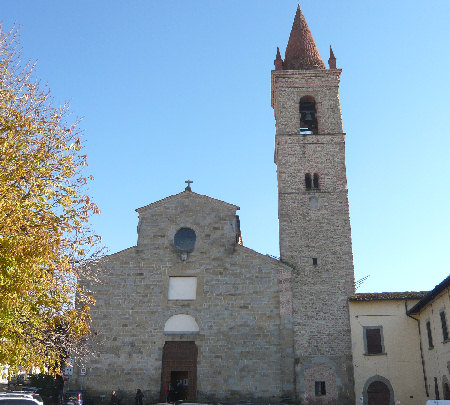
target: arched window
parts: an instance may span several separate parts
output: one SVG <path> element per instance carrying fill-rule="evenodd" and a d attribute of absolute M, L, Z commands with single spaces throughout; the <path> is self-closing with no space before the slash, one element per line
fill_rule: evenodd
<path fill-rule="evenodd" d="M 303 96 L 300 101 L 300 134 L 318 134 L 318 127 L 316 113 L 316 104 L 314 98 L 311 96 Z"/>
<path fill-rule="evenodd" d="M 306 173 L 305 176 L 305 187 L 308 191 L 309 190 L 312 188 L 312 182 L 311 175 L 310 173 Z"/>
<path fill-rule="evenodd" d="M 190 334 L 199 332 L 199 328 L 195 318 L 189 315 L 185 314 L 178 314 L 174 315 L 167 320 L 164 327 L 164 333 L 169 334 Z"/>
<path fill-rule="evenodd" d="M 319 177 L 318 173 L 314 173 L 313 178 L 313 188 L 315 189 L 319 189 Z"/>

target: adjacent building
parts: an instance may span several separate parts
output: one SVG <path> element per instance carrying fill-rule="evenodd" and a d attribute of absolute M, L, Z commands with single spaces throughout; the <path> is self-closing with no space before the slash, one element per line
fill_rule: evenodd
<path fill-rule="evenodd" d="M 420 341 L 420 347 L 423 364 L 423 380 L 427 397 L 434 399 L 450 399 L 450 349 L 449 326 L 448 322 L 450 315 L 450 275 L 438 285 L 417 303 L 407 311 L 407 315 L 412 318 L 417 320 L 418 334 Z"/>
<path fill-rule="evenodd" d="M 387 405 L 392 404 L 422 404 L 431 399 L 450 399 L 450 343 L 448 332 L 447 320 L 450 309 L 450 276 L 429 292 L 374 293 L 358 294 L 349 299 L 353 360 L 355 383 L 355 401 L 365 404 Z"/>
<path fill-rule="evenodd" d="M 425 404 L 426 398 L 423 381 L 420 352 L 420 340 L 417 328 L 417 321 L 407 316 L 407 310 L 427 294 L 423 293 L 381 293 L 359 294 L 350 298 L 349 303 L 352 338 L 356 401 L 365 404 L 394 404 L 397 400 L 402 404 Z"/>

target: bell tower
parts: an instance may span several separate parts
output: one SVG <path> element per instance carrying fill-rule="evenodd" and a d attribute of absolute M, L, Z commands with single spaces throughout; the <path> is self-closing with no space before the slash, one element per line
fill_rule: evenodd
<path fill-rule="evenodd" d="M 345 135 L 343 131 L 339 95 L 339 86 L 341 70 L 336 68 L 336 59 L 330 46 L 329 70 L 324 65 L 299 5 L 296 14 L 283 60 L 278 48 L 272 75 L 272 102 L 276 123 L 275 148 L 275 162 L 277 166 L 279 205 L 279 231 L 281 260 L 293 268 L 292 289 L 295 365 L 295 388 L 297 397 L 306 402 L 318 400 L 347 404 L 354 403 L 350 326 L 347 299 L 354 294 L 354 275 L 345 160 Z"/>

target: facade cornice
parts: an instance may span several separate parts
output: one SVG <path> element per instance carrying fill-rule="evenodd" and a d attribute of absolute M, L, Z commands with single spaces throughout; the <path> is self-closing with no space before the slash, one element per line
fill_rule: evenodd
<path fill-rule="evenodd" d="M 232 204 L 204 195 L 199 194 L 194 192 L 185 190 L 185 191 L 175 194 L 154 202 L 142 207 L 136 209 L 135 211 L 139 213 L 143 212 L 145 210 L 155 208 L 162 205 L 166 204 L 170 201 L 182 198 L 197 198 L 210 203 L 220 206 L 230 208 L 235 210 L 239 210 L 240 208 L 239 206 Z"/>

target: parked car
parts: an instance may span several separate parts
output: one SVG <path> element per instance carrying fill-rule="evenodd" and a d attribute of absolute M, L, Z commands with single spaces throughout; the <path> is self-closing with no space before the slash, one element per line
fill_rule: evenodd
<path fill-rule="evenodd" d="M 44 404 L 43 399 L 38 393 L 34 392 L 35 393 L 31 393 L 32 397 L 36 400 L 42 405 Z"/>
<path fill-rule="evenodd" d="M 14 391 L 0 392 L 0 398 L 2 398 L 6 396 L 23 397 L 28 398 L 30 397 L 38 401 L 40 405 L 43 405 L 43 400 L 40 395 L 35 392 L 32 392 L 24 390 L 19 390 L 21 391 Z"/>
<path fill-rule="evenodd" d="M 42 405 L 42 402 L 39 402 L 37 399 L 33 398 L 33 395 L 29 393 L 15 392 L 2 392 L 0 395 L 0 405 Z"/>
<path fill-rule="evenodd" d="M 32 398 L 20 397 L 9 397 L 1 396 L 0 399 L 0 405 L 39 405 L 38 401 Z"/>
<path fill-rule="evenodd" d="M 15 394 L 29 396 L 36 400 L 41 404 L 39 405 L 43 405 L 43 400 L 41 396 L 37 393 L 38 388 L 33 388 L 33 390 L 26 390 L 27 387 L 21 387 L 23 388 L 19 391 L 14 391 L 10 392 L 6 392 L 10 394 Z M 28 387 L 31 388 L 32 388 L 32 387 Z"/>
<path fill-rule="evenodd" d="M 12 386 L 16 386 L 23 385 L 25 382 L 25 375 L 23 374 L 17 374 L 19 375 L 14 375 L 9 378 L 8 383 L 8 387 Z"/>
<path fill-rule="evenodd" d="M 61 400 L 61 405 L 91 405 L 92 403 L 91 398 L 89 398 L 85 391 L 69 391 L 65 393 L 64 393 Z"/>

